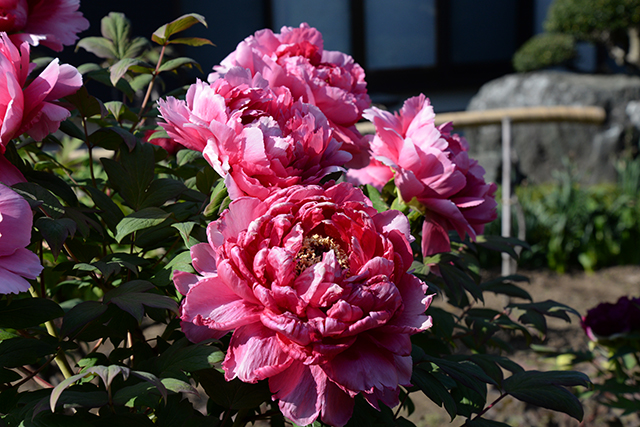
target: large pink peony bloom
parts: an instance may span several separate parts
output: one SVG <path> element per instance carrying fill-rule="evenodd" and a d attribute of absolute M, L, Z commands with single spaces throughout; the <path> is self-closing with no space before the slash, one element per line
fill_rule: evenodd
<path fill-rule="evenodd" d="M 399 113 L 394 114 L 375 108 L 366 110 L 364 116 L 375 124 L 376 134 L 371 142 L 372 162 L 368 167 L 349 175 L 350 181 L 382 187 L 390 175 L 380 171 L 382 164 L 387 165 L 395 174 L 395 182 L 404 201 L 420 211 L 425 217 L 422 232 L 422 251 L 424 256 L 450 251 L 449 230 L 455 230 L 462 239 L 467 234 L 472 238 L 483 231 L 484 225 L 496 219 L 495 184 L 487 184 L 484 179 L 484 170 L 476 161 L 469 158 L 466 140 L 456 135 L 451 135 L 451 123 L 437 128 L 434 123 L 435 114 L 424 94 L 407 100 Z"/>
<path fill-rule="evenodd" d="M 25 248 L 30 242 L 31 237 L 32 213 L 28 203 L 22 197 L 5 185 L 0 184 L 0 293 L 5 294 L 27 291 L 31 284 L 25 279 L 35 279 L 42 272 L 42 267 L 37 256 Z"/>
<path fill-rule="evenodd" d="M 201 151 L 212 166 L 224 179 L 232 200 L 247 194 L 263 199 L 275 190 L 297 184 L 317 184 L 328 174 L 342 170 L 341 166 L 351 159 L 351 155 L 341 149 L 342 144 L 335 139 L 326 118 L 316 106 L 293 100 L 289 91 L 283 87 L 271 89 L 259 73 L 252 77 L 247 70 L 235 66 L 224 78 L 216 80 L 212 85 L 199 81 L 188 89 L 185 102 L 170 97 L 166 100 L 159 101 L 159 110 L 166 123 L 159 123 L 174 140 L 188 148 Z"/>
<path fill-rule="evenodd" d="M 51 133 L 57 131 L 61 122 L 70 116 L 70 112 L 55 100 L 74 93 L 82 86 L 82 77 L 73 66 L 59 63 L 56 57 L 40 74 L 27 84 L 27 76 L 35 65 L 29 63 L 29 46 L 26 42 L 16 47 L 5 33 L 0 33 L 0 154 L 4 153 L 6 144 L 13 138 L 26 132 L 35 139 L 40 140 Z"/>
<path fill-rule="evenodd" d="M 269 29 L 260 30 L 240 43 L 235 50 L 216 67 L 214 72 L 209 75 L 210 83 L 225 75 L 233 66 L 240 66 L 250 70 L 253 76 L 259 73 L 268 80 L 270 87 L 284 86 L 290 89 L 294 99 L 301 98 L 304 102 L 314 104 L 325 114 L 336 133 L 336 137 L 345 143 L 345 149 L 358 158 L 368 158 L 366 151 L 366 143 L 355 127 L 355 123 L 362 118 L 363 110 L 369 107 L 371 102 L 367 93 L 364 70 L 350 56 L 340 52 L 324 50 L 322 35 L 318 30 L 303 22 L 298 28 L 283 27 L 280 34 L 275 34 Z"/>
<path fill-rule="evenodd" d="M 179 272 L 174 279 L 180 292 L 187 295 L 180 309 L 183 329 L 191 341 L 220 337 L 233 329 L 228 352 L 223 363 L 227 381 L 235 378 L 252 383 L 266 379 L 283 413 L 298 425 L 308 425 L 319 417 L 327 424 L 341 426 L 347 422 L 353 411 L 354 397 L 360 393 L 377 409 L 380 401 L 392 407 L 398 404 L 399 385 L 409 385 L 412 370 L 410 335 L 428 329 L 433 322 L 424 313 L 431 300 L 425 284 L 407 271 L 412 262 L 408 219 L 398 211 L 376 212 L 361 191 L 346 182 L 326 189 L 318 186 L 295 186 L 280 191 L 263 201 L 247 197 L 234 200 L 219 220 L 208 225 L 208 242 L 192 247 L 193 264 L 200 276 Z"/>
<path fill-rule="evenodd" d="M 78 38 L 76 34 L 89 28 L 89 23 L 78 10 L 80 0 L 0 0 L 0 30 L 11 34 L 12 40 L 18 44 L 25 41 L 35 46 L 42 44 L 56 51 L 61 51 L 64 45 L 73 45 Z"/>

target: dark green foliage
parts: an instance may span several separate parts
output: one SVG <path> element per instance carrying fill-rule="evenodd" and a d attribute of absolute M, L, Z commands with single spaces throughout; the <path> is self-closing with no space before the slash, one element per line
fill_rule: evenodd
<path fill-rule="evenodd" d="M 513 56 L 513 66 L 516 71 L 521 72 L 533 71 L 558 65 L 566 64 L 576 57 L 575 39 L 571 35 L 559 33 L 544 33 L 535 36 L 527 41 Z"/>

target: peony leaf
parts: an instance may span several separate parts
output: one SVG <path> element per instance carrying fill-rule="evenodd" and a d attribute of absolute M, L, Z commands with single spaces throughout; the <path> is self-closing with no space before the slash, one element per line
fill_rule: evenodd
<path fill-rule="evenodd" d="M 106 111 L 100 100 L 90 95 L 85 87 L 83 86 L 72 95 L 68 95 L 65 99 L 73 104 L 78 110 L 83 117 L 91 117 L 97 115 L 103 116 Z"/>
<path fill-rule="evenodd" d="M 112 114 L 115 119 L 119 122 L 123 119 L 133 122 L 137 120 L 137 115 L 130 110 L 123 102 L 119 101 L 110 101 L 105 103 L 104 104 L 105 108 Z"/>
<path fill-rule="evenodd" d="M 101 19 L 101 32 L 104 37 L 111 40 L 114 45 L 116 56 L 116 58 L 123 58 L 126 51 L 126 48 L 129 43 L 129 37 L 131 30 L 131 26 L 130 22 L 123 13 L 111 12 L 105 17 Z"/>
<path fill-rule="evenodd" d="M 177 198 L 182 193 L 187 190 L 187 187 L 181 182 L 174 179 L 163 178 L 161 179 L 155 179 L 145 191 L 145 196 L 140 206 L 142 208 L 152 207 L 154 206 L 159 207 L 169 200 Z"/>
<path fill-rule="evenodd" d="M 0 328 L 23 329 L 37 326 L 47 321 L 55 319 L 64 315 L 62 308 L 54 301 L 42 298 L 27 298 L 23 299 L 13 299 L 9 304 L 7 300 L 0 301 Z"/>
<path fill-rule="evenodd" d="M 133 213 L 123 218 L 117 226 L 117 233 L 115 237 L 116 241 L 120 243 L 124 237 L 139 230 L 143 230 L 160 224 L 166 220 L 170 215 L 170 214 L 157 207 L 148 207 Z"/>
<path fill-rule="evenodd" d="M 211 368 L 217 363 L 221 362 L 224 358 L 224 353 L 217 348 L 213 346 L 206 345 L 202 343 L 194 345 L 188 345 L 188 339 L 184 338 L 176 342 L 159 357 L 157 361 L 158 365 L 158 370 L 163 376 L 176 375 L 181 372 L 193 372 Z"/>
<path fill-rule="evenodd" d="M 190 37 L 186 38 L 180 38 L 174 39 L 169 41 L 169 44 L 182 44 L 197 47 L 197 46 L 210 45 L 214 46 L 216 45 L 209 40 L 204 38 L 194 37 Z"/>
<path fill-rule="evenodd" d="M 13 190 L 21 195 L 31 204 L 35 201 L 35 205 L 41 209 L 47 215 L 55 219 L 60 218 L 64 213 L 64 208 L 58 199 L 49 191 L 37 184 L 28 182 L 21 182 L 12 186 Z"/>
<path fill-rule="evenodd" d="M 124 57 L 131 58 L 137 57 L 140 53 L 141 50 L 150 46 L 149 42 L 146 38 L 142 37 L 138 37 L 133 40 L 127 44 L 126 49 L 124 53 Z"/>
<path fill-rule="evenodd" d="M 184 241 L 187 248 L 191 248 L 194 244 L 201 243 L 189 235 L 197 223 L 192 221 L 187 221 L 189 222 L 185 222 L 172 224 L 172 227 L 176 228 L 179 232 Z"/>
<path fill-rule="evenodd" d="M 76 231 L 76 224 L 72 219 L 66 218 L 62 218 L 56 219 L 48 217 L 41 217 L 36 220 L 34 225 L 42 235 L 48 244 L 54 257 L 54 260 L 57 260 L 59 253 L 63 246 L 68 236 L 73 237 Z"/>
<path fill-rule="evenodd" d="M 87 37 L 82 39 L 77 43 L 76 48 L 76 52 L 78 48 L 82 48 L 88 51 L 101 58 L 109 59 L 113 59 L 117 58 L 117 53 L 116 48 L 113 42 L 107 38 L 101 37 Z"/>
<path fill-rule="evenodd" d="M 56 405 L 60 396 L 64 390 L 77 381 L 83 378 L 96 375 L 89 372 L 85 372 L 79 374 L 73 375 L 60 382 L 52 391 L 51 395 L 49 399 L 50 407 L 52 412 L 55 412 Z"/>
<path fill-rule="evenodd" d="M 184 57 L 178 58 L 172 59 L 166 62 L 159 68 L 159 72 L 171 71 L 184 66 L 187 68 L 194 66 L 202 73 L 202 69 L 198 62 L 190 58 Z"/>
<path fill-rule="evenodd" d="M 457 409 L 455 401 L 451 396 L 447 388 L 432 374 L 418 367 L 416 367 L 413 372 L 411 380 L 412 383 L 421 389 L 426 396 L 439 406 L 443 406 L 451 418 L 451 422 L 456 416 Z"/>
<path fill-rule="evenodd" d="M 84 301 L 74 307 L 65 314 L 60 332 L 63 337 L 67 337 L 75 333 L 83 328 L 91 322 L 99 318 L 107 309 L 107 305 L 97 301 Z"/>
<path fill-rule="evenodd" d="M 144 315 L 144 306 L 170 310 L 177 313 L 178 311 L 178 304 L 168 296 L 149 293 L 147 291 L 154 288 L 153 284 L 149 282 L 141 280 L 135 280 L 126 283 L 107 293 L 104 298 L 104 303 L 113 303 L 120 308 L 133 316 L 140 323 Z"/>
<path fill-rule="evenodd" d="M 194 13 L 186 14 L 180 17 L 175 20 L 161 26 L 153 33 L 152 38 L 153 41 L 161 45 L 167 44 L 168 39 L 172 35 L 185 30 L 198 23 L 200 23 L 207 27 L 205 18 L 201 15 Z"/>
<path fill-rule="evenodd" d="M 112 85 L 116 86 L 116 84 L 126 73 L 130 68 L 137 67 L 143 67 L 136 70 L 138 71 L 145 70 L 151 68 L 151 65 L 141 60 L 133 58 L 123 58 L 114 64 L 109 68 L 110 72 L 110 81 Z"/>
<path fill-rule="evenodd" d="M 261 381 L 256 384 L 245 383 L 237 379 L 230 381 L 226 381 L 223 374 L 214 369 L 209 369 L 202 371 L 198 371 L 197 378 L 209 397 L 217 404 L 224 408 L 235 410 L 256 408 L 261 404 L 271 398 L 271 394 L 266 381 Z"/>
<path fill-rule="evenodd" d="M 505 380 L 503 385 L 504 391 L 518 400 L 548 409 L 565 413 L 581 422 L 584 414 L 581 403 L 572 393 L 562 386 L 580 386 L 589 387 L 590 381 L 585 374 L 573 371 L 551 371 L 547 372 L 531 371 L 523 371 L 515 374 Z"/>
<path fill-rule="evenodd" d="M 491 420 L 483 418 L 475 418 L 472 420 L 468 420 L 465 425 L 465 426 L 472 427 L 510 427 L 509 425 L 504 423 Z"/>
<path fill-rule="evenodd" d="M 88 141 L 95 146 L 114 151 L 118 150 L 123 141 L 131 151 L 134 148 L 136 143 L 136 139 L 134 135 L 124 129 L 117 127 L 101 127 L 90 135 L 89 136 Z"/>

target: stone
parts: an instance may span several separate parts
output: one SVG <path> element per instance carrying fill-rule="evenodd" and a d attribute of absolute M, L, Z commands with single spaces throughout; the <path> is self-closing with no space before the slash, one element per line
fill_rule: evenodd
<path fill-rule="evenodd" d="M 571 106 L 602 106 L 607 113 L 607 120 L 601 125 L 572 122 L 512 123 L 512 153 L 519 172 L 528 182 L 536 184 L 552 181 L 557 171 L 566 170 L 568 164 L 575 167 L 577 178 L 583 185 L 616 181 L 616 164 L 622 156 L 637 155 L 640 132 L 640 77 L 624 75 L 594 75 L 555 71 L 543 71 L 508 75 L 485 84 L 471 100 L 466 110 L 471 111 L 499 108 L 566 105 Z M 487 171 L 487 179 L 492 182 L 499 178 L 501 167 L 501 125 L 464 128 L 464 134 L 470 145 L 470 152 Z"/>

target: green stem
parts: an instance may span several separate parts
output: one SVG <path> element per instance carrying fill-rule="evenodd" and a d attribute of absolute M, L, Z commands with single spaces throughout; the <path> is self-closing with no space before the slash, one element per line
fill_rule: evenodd
<path fill-rule="evenodd" d="M 92 152 L 92 146 L 88 139 L 89 137 L 86 121 L 86 117 L 82 117 L 83 129 L 84 129 L 85 137 L 85 142 L 88 149 L 89 159 L 89 166 L 92 183 L 94 188 L 97 188 L 95 176 L 94 172 Z"/>
<path fill-rule="evenodd" d="M 55 360 L 65 379 L 70 377 L 74 374 L 71 367 L 62 348 L 60 348 L 55 356 Z M 52 321 L 50 320 L 45 323 L 46 329 L 51 336 L 59 340 L 59 335 Z M 37 291 L 31 286 L 29 290 L 33 298 L 38 298 Z"/>

